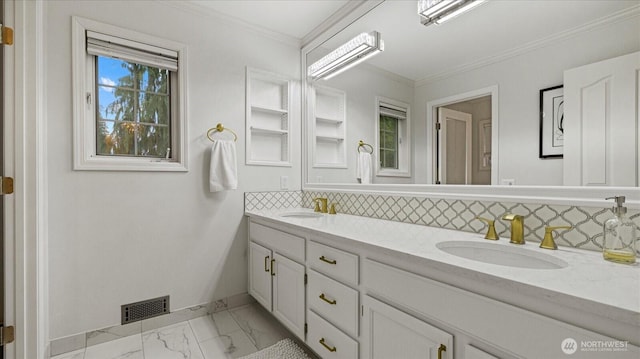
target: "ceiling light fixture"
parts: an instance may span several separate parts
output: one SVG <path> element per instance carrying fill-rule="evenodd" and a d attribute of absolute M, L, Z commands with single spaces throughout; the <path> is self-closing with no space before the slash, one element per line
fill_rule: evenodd
<path fill-rule="evenodd" d="M 433 24 L 440 24 L 485 2 L 485 0 L 418 0 L 418 12 L 421 17 L 421 23 L 426 26 Z"/>
<path fill-rule="evenodd" d="M 323 57 L 308 67 L 308 74 L 313 80 L 322 79 L 328 79 L 346 70 L 384 50 L 384 42 L 382 41 L 380 33 L 376 31 L 368 33 L 362 33 Z"/>

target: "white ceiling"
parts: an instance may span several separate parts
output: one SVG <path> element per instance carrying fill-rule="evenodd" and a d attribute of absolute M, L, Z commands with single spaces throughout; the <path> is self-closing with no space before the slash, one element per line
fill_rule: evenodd
<path fill-rule="evenodd" d="M 380 54 L 369 59 L 366 63 L 415 81 L 426 80 L 497 59 L 537 45 L 586 25 L 597 23 L 603 17 L 634 7 L 637 15 L 639 2 L 635 0 L 529 0 L 489 1 L 443 24 L 426 26 L 421 25 L 417 10 L 417 0 L 390 0 L 383 3 L 322 45 L 322 49 L 315 51 L 307 58 L 310 64 L 325 53 L 336 48 L 362 32 L 379 31 L 385 43 L 385 50 Z"/>
<path fill-rule="evenodd" d="M 192 3 L 208 8 L 217 12 L 266 29 L 272 31 L 301 39 L 348 2 L 348 0 L 191 0 Z"/>

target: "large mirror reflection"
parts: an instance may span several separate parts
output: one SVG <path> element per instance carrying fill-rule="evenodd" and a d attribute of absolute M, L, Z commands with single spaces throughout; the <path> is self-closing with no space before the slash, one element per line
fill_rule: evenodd
<path fill-rule="evenodd" d="M 395 0 L 384 1 L 317 47 L 303 50 L 307 67 L 306 90 L 306 111 L 307 183 L 359 183 L 572 186 L 638 186 L 638 119 L 640 52 L 640 6 L 637 1 L 497 1 L 488 1 L 443 23 L 423 25 L 427 20 L 418 14 L 418 1 Z M 363 51 L 355 59 L 364 60 L 340 72 L 333 69 L 337 56 L 351 51 Z M 323 66 L 332 75 L 324 79 L 316 71 Z"/>

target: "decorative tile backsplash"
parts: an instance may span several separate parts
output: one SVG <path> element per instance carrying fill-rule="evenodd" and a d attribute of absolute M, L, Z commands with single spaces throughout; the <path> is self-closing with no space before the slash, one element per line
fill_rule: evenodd
<path fill-rule="evenodd" d="M 429 226 L 446 228 L 482 234 L 486 233 L 486 224 L 474 218 L 478 216 L 494 219 L 497 232 L 501 238 L 510 238 L 509 222 L 500 220 L 506 212 L 525 216 L 525 239 L 540 242 L 544 236 L 545 226 L 571 225 L 571 230 L 557 230 L 555 236 L 557 245 L 600 251 L 602 247 L 603 235 L 603 223 L 614 215 L 609 207 L 605 208 L 562 205 L 527 204 L 512 202 L 501 202 L 470 200 L 440 199 L 422 197 L 367 194 L 340 192 L 323 192 L 297 191 L 295 192 L 258 192 L 245 194 L 245 206 L 246 210 L 257 209 L 290 208 L 300 207 L 313 208 L 313 197 L 327 197 L 330 203 L 337 203 L 336 208 L 338 213 L 342 213 Z M 640 211 L 630 210 L 628 214 L 639 228 L 638 234 L 640 235 Z"/>
<path fill-rule="evenodd" d="M 585 207 L 557 205 L 528 204 L 509 202 L 497 202 L 472 200 L 434 199 L 423 197 L 398 196 L 334 192 L 305 192 L 302 196 L 303 207 L 313 208 L 313 197 L 327 197 L 330 203 L 336 203 L 337 212 L 355 215 L 464 231 L 484 234 L 487 226 L 475 217 L 479 216 L 495 220 L 496 230 L 501 238 L 510 238 L 510 227 L 508 221 L 500 220 L 504 214 L 510 213 L 522 215 L 525 219 L 525 239 L 541 242 L 547 226 L 571 225 L 573 229 L 556 231 L 556 244 L 591 250 L 602 250 L 603 234 L 603 223 L 614 215 L 609 208 Z M 628 215 L 640 229 L 640 211 L 629 211 Z"/>
<path fill-rule="evenodd" d="M 282 208 L 298 208 L 302 207 L 302 191 L 280 191 L 276 192 L 245 192 L 245 210 L 260 210 Z"/>

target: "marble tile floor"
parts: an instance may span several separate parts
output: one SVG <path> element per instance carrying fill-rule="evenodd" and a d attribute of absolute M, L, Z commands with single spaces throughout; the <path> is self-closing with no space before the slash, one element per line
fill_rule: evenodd
<path fill-rule="evenodd" d="M 157 329 L 99 344 L 75 351 L 55 356 L 50 359 L 217 359 L 238 358 L 268 347 L 287 337 L 294 337 L 261 306 L 257 303 L 251 304 L 223 311 Z M 313 354 L 307 353 L 312 358 Z"/>

